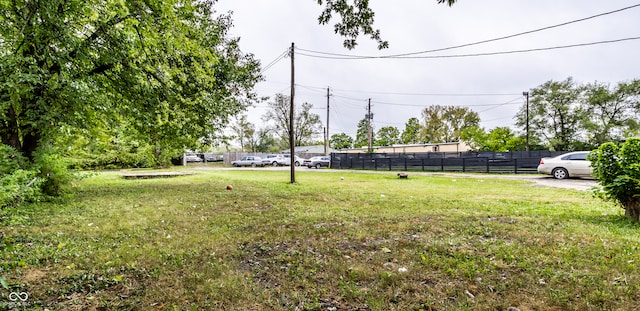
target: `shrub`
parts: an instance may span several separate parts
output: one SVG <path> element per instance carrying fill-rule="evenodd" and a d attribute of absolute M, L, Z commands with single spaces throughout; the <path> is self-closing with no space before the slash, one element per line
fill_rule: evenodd
<path fill-rule="evenodd" d="M 19 169 L 23 169 L 27 167 L 28 160 L 13 148 L 7 145 L 0 144 L 0 176 L 10 174 L 14 172 Z"/>
<path fill-rule="evenodd" d="M 637 221 L 640 221 L 640 138 L 632 138 L 619 145 L 611 142 L 603 144 L 589 155 L 589 159 L 593 168 L 593 174 L 595 179 L 601 185 L 601 189 L 596 190 L 596 195 L 602 198 L 616 202 L 622 206 L 625 210 L 625 214 Z"/>
<path fill-rule="evenodd" d="M 0 208 L 16 207 L 21 203 L 25 201 L 34 201 L 40 199 L 40 187 L 43 181 L 37 178 L 38 173 L 36 170 L 30 169 L 28 160 L 13 148 L 4 144 L 0 144 Z"/>
<path fill-rule="evenodd" d="M 36 176 L 38 172 L 19 169 L 10 174 L 0 177 L 0 208 L 9 208 L 16 207 L 21 203 L 25 201 L 36 201 L 41 198 L 40 191 L 40 187 L 43 181 Z"/>
<path fill-rule="evenodd" d="M 63 193 L 64 188 L 69 185 L 73 177 L 72 173 L 67 168 L 68 166 L 64 158 L 58 154 L 54 153 L 50 148 L 44 147 L 46 148 L 40 148 L 36 154 L 34 162 L 40 179 L 41 179 L 40 189 L 43 194 L 50 196 L 57 196 Z"/>

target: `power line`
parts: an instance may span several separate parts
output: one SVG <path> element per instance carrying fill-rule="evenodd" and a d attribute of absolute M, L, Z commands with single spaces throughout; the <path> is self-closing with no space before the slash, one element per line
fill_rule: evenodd
<path fill-rule="evenodd" d="M 334 91 L 351 92 L 356 92 L 370 94 L 392 95 L 409 96 L 431 96 L 454 97 L 467 97 L 490 96 L 510 96 L 519 95 L 519 93 L 416 93 L 408 92 L 410 93 L 396 92 L 391 92 L 369 91 L 361 91 L 349 90 L 333 89 Z"/>
<path fill-rule="evenodd" d="M 495 106 L 500 106 L 510 104 L 514 104 L 513 102 L 517 99 L 521 99 L 522 97 L 520 96 L 515 99 L 511 100 L 507 102 L 495 104 L 465 104 L 457 105 L 455 106 L 472 107 L 476 107 Z M 425 104 L 402 104 L 398 103 L 386 102 L 372 101 L 372 103 L 374 103 L 384 105 L 398 106 L 409 107 L 426 107 L 430 105 Z"/>
<path fill-rule="evenodd" d="M 561 49 L 580 47 L 597 45 L 615 43 L 640 39 L 640 37 L 630 37 L 618 39 L 601 41 L 568 45 L 550 47 L 505 51 L 481 53 L 462 54 L 444 55 L 422 56 L 383 57 L 368 57 L 362 58 L 342 57 L 320 56 L 301 53 L 296 54 L 314 58 L 331 59 L 362 59 L 381 58 L 404 59 L 431 59 L 454 58 L 474 57 L 483 56 L 503 55 L 507 54 L 526 53 L 531 52 L 552 50 Z"/>
<path fill-rule="evenodd" d="M 335 94 L 336 92 L 351 93 L 377 94 L 386 95 L 413 96 L 430 96 L 453 97 L 463 97 L 496 96 L 512 96 L 521 95 L 521 92 L 507 93 L 434 93 L 406 92 L 386 92 L 380 91 L 358 90 L 339 89 L 331 88 L 333 92 L 331 96 L 341 97 L 341 98 L 359 101 L 367 101 L 363 98 L 358 98 Z M 322 95 L 325 96 L 326 86 L 321 87 L 298 84 L 296 86 L 307 89 Z"/>
<path fill-rule="evenodd" d="M 478 114 L 503 106 L 511 104 L 521 104 L 518 102 L 514 102 L 523 98 L 520 96 L 518 97 L 513 99 L 507 102 L 501 104 L 495 105 L 494 106 L 477 112 Z"/>
<path fill-rule="evenodd" d="M 278 62 L 283 59 L 288 55 L 289 51 L 289 49 L 287 49 L 262 69 L 260 73 L 261 74 L 265 72 Z"/>
<path fill-rule="evenodd" d="M 388 55 L 382 56 L 361 56 L 353 55 L 322 52 L 297 48 L 301 51 L 313 53 L 348 58 L 360 59 L 375 58 L 405 58 L 405 56 L 430 53 L 443 51 L 493 42 L 516 37 L 542 31 L 560 27 L 608 15 L 620 12 L 626 10 L 638 7 L 640 6 L 640 4 L 634 5 L 611 11 L 575 20 L 554 25 L 523 32 L 505 36 L 492 39 L 484 40 L 471 43 L 436 49 L 422 51 Z"/>

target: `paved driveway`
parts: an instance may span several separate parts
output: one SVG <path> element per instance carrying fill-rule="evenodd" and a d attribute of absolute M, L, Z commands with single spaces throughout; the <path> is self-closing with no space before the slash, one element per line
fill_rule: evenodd
<path fill-rule="evenodd" d="M 545 186 L 562 188 L 566 188 L 578 190 L 588 191 L 593 187 L 597 185 L 597 182 L 592 179 L 575 178 L 559 180 L 548 176 L 534 176 L 536 175 L 520 178 L 524 180 L 529 180 L 534 181 L 536 185 L 541 186 Z"/>

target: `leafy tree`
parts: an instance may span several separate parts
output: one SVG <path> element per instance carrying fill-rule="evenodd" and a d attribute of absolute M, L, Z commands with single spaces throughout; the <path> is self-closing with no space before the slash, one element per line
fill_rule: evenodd
<path fill-rule="evenodd" d="M 356 138 L 354 142 L 354 148 L 358 148 L 370 145 L 369 144 L 369 123 L 365 117 L 364 119 L 360 120 L 357 127 Z M 371 140 L 375 142 L 375 132 L 372 124 L 371 127 Z"/>
<path fill-rule="evenodd" d="M 608 84 L 600 83 L 594 83 L 586 85 L 585 90 L 585 98 L 583 104 L 583 110 L 586 111 L 582 124 L 587 135 L 587 141 L 596 147 L 603 143 L 610 141 L 617 141 L 629 134 L 633 133 L 637 134 L 640 127 L 638 121 L 640 118 L 640 110 L 637 108 L 640 103 L 640 80 L 635 80 L 630 82 L 622 82 L 612 89 Z"/>
<path fill-rule="evenodd" d="M 518 136 L 508 127 L 496 127 L 489 132 L 486 138 L 485 146 L 484 146 L 483 150 L 493 151 L 497 152 L 501 152 L 519 150 L 524 150 L 526 146 L 526 140 L 523 136 Z"/>
<path fill-rule="evenodd" d="M 247 120 L 247 115 L 242 115 L 237 117 L 235 121 L 231 126 L 231 129 L 234 135 L 234 137 L 240 144 L 241 150 L 243 151 L 245 150 L 245 146 L 248 142 L 253 136 L 255 132 L 255 126 Z"/>
<path fill-rule="evenodd" d="M 330 143 L 332 148 L 337 149 L 348 149 L 353 147 L 354 142 L 352 137 L 344 133 L 339 133 L 341 134 L 334 134 L 331 136 Z"/>
<path fill-rule="evenodd" d="M 262 152 L 279 151 L 276 140 L 271 133 L 270 129 L 263 128 L 256 131 L 253 127 L 247 134 L 246 143 L 247 150 L 254 152 Z"/>
<path fill-rule="evenodd" d="M 466 107 L 446 106 L 435 105 L 425 108 L 422 112 L 424 122 L 421 134 L 421 140 L 424 142 L 436 143 L 447 142 L 455 142 L 460 141 L 461 132 L 464 128 L 476 126 L 481 122 L 478 114 Z"/>
<path fill-rule="evenodd" d="M 461 132 L 460 139 L 466 143 L 473 150 L 484 150 L 487 143 L 487 137 L 488 135 L 482 127 L 478 126 L 465 127 Z"/>
<path fill-rule="evenodd" d="M 461 139 L 471 146 L 475 150 L 501 152 L 519 150 L 524 150 L 526 146 L 525 137 L 516 135 L 509 127 L 497 127 L 491 130 L 487 133 L 484 129 L 478 126 L 474 126 L 463 129 L 461 133 Z"/>
<path fill-rule="evenodd" d="M 282 147 L 289 146 L 290 104 L 290 97 L 280 94 L 276 94 L 275 99 L 267 103 L 270 109 L 263 115 L 262 120 L 266 122 L 274 121 L 272 130 L 280 139 Z M 320 116 L 310 111 L 313 107 L 310 103 L 305 102 L 299 107 L 294 107 L 294 124 L 295 128 L 294 135 L 294 140 L 295 146 L 301 146 L 313 141 L 314 136 L 321 132 L 322 124 L 320 120 Z"/>
<path fill-rule="evenodd" d="M 381 39 L 380 30 L 374 30 L 372 26 L 374 21 L 374 12 L 369 6 L 369 0 L 354 0 L 352 5 L 346 0 L 318 0 L 318 4 L 326 6 L 318 19 L 320 24 L 328 24 L 331 20 L 334 13 L 338 15 L 341 20 L 334 25 L 334 32 L 346 38 L 343 44 L 347 49 L 352 49 L 357 45 L 356 40 L 360 33 L 367 35 L 378 43 L 378 49 L 388 48 L 388 42 Z M 440 3 L 446 3 L 450 6 L 454 4 L 457 0 L 436 0 Z"/>
<path fill-rule="evenodd" d="M 73 0 L 23 1 L 0 0 L 0 135 L 2 143 L 12 147 L 30 161 L 35 162 L 37 149 L 50 150 L 61 128 L 80 128 L 90 130 L 102 124 L 127 123 L 139 140 L 154 145 L 154 154 L 158 159 L 165 150 L 170 152 L 198 144 L 198 139 L 214 134 L 233 116 L 257 98 L 251 88 L 260 79 L 259 62 L 239 51 L 237 39 L 226 38 L 231 23 L 227 16 L 211 19 L 212 1 L 147 0 L 137 1 L 105 0 L 100 2 Z"/>
<path fill-rule="evenodd" d="M 596 194 L 602 198 L 613 201 L 621 205 L 625 210 L 625 214 L 636 221 L 640 221 L 640 138 L 630 138 L 620 145 L 610 142 L 604 144 L 589 154 L 588 158 L 591 162 L 593 169 L 593 175 L 596 181 L 602 186 L 602 190 L 596 190 Z"/>
<path fill-rule="evenodd" d="M 400 143 L 400 132 L 396 127 L 392 126 L 386 126 L 381 128 L 377 131 L 375 144 L 379 146 L 389 146 Z"/>
<path fill-rule="evenodd" d="M 401 135 L 402 143 L 407 144 L 415 144 L 420 143 L 420 134 L 421 128 L 420 123 L 418 118 L 412 117 L 406 122 L 404 130 Z"/>
<path fill-rule="evenodd" d="M 574 150 L 579 144 L 581 131 L 580 123 L 585 117 L 585 112 L 580 107 L 579 101 L 581 90 L 575 83 L 571 77 L 561 82 L 549 81 L 530 91 L 531 97 L 529 108 L 529 123 L 530 137 L 540 137 L 552 150 Z M 516 117 L 516 124 L 524 129 L 526 125 L 526 106 L 523 105 Z"/>
<path fill-rule="evenodd" d="M 269 129 L 264 128 L 259 130 L 255 133 L 255 138 L 253 138 L 251 143 L 253 152 L 275 152 L 279 151 L 276 140 Z"/>
<path fill-rule="evenodd" d="M 123 123 L 118 125 L 102 126 L 89 130 L 74 128 L 61 128 L 64 134 L 57 135 L 53 145 L 58 146 L 56 152 L 64 157 L 68 166 L 75 169 L 106 169 L 140 167 L 151 167 L 157 164 L 154 157 L 155 147 L 143 139 L 138 139 L 138 135 L 133 128 Z"/>

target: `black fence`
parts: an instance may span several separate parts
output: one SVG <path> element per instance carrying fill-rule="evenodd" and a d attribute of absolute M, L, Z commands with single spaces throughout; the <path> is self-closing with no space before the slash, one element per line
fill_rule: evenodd
<path fill-rule="evenodd" d="M 566 152 L 534 151 L 518 151 L 516 152 L 456 152 L 452 153 L 444 152 L 410 153 L 333 153 L 331 159 L 331 167 L 335 169 L 352 169 L 373 170 L 406 171 L 447 172 L 507 173 L 536 173 L 541 158 L 555 156 Z"/>

